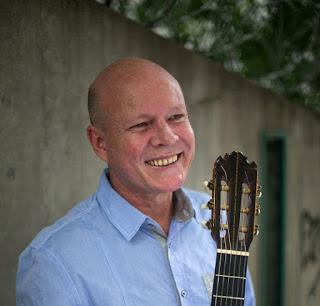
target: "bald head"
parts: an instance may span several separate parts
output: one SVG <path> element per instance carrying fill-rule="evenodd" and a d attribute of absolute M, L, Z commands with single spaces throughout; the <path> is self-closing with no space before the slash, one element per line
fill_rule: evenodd
<path fill-rule="evenodd" d="M 88 110 L 91 124 L 99 128 L 103 128 L 111 112 L 111 106 L 117 104 L 117 100 L 121 99 L 122 94 L 126 93 L 126 95 L 134 94 L 134 83 L 143 82 L 147 85 L 157 81 L 157 79 L 167 79 L 174 82 L 179 86 L 177 81 L 173 77 L 173 76 L 160 66 L 148 60 L 140 58 L 123 58 L 106 67 L 97 77 L 91 85 L 89 89 L 88 98 Z"/>

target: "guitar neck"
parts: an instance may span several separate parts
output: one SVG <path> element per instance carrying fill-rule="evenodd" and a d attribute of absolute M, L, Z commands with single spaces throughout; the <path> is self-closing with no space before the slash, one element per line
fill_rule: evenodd
<path fill-rule="evenodd" d="M 212 192 L 212 197 L 206 206 L 211 210 L 211 217 L 206 224 L 209 229 L 218 249 L 217 254 L 211 306 L 240 306 L 244 305 L 246 279 L 247 265 L 250 245 L 254 236 L 259 233 L 258 227 L 254 222 L 254 217 L 260 213 L 260 206 L 255 200 L 261 196 L 261 189 L 257 182 L 257 165 L 253 162 L 249 163 L 246 157 L 240 152 L 233 152 L 224 156 L 224 158 L 220 157 L 215 161 L 212 179 L 207 185 Z"/>
<path fill-rule="evenodd" d="M 212 296 L 211 306 L 215 306 L 219 305 L 228 306 L 230 305 L 235 306 L 240 306 L 244 305 L 245 290 L 248 255 L 236 255 L 226 254 L 218 252 L 217 255 L 216 264 L 213 287 Z"/>

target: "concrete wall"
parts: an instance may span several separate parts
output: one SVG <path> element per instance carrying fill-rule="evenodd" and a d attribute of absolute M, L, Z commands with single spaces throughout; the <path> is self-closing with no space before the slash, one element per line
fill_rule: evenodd
<path fill-rule="evenodd" d="M 88 84 L 103 67 L 122 56 L 139 56 L 152 59 L 171 71 L 181 83 L 185 94 L 197 138 L 197 154 L 187 185 L 200 190 L 202 180 L 210 177 L 212 164 L 217 156 L 232 150 L 240 150 L 246 153 L 251 160 L 261 161 L 259 146 L 261 132 L 282 131 L 287 137 L 287 166 L 286 265 L 286 306 L 305 305 L 315 306 L 320 299 L 320 268 L 319 247 L 316 243 L 320 233 L 320 207 L 317 202 L 320 197 L 320 188 L 316 185 L 320 178 L 320 119 L 307 110 L 294 104 L 289 104 L 282 99 L 238 76 L 227 72 L 218 65 L 152 33 L 112 12 L 91 0 L 15 0 L 1 1 L 0 30 L 0 117 L 0 193 L 0 305 L 14 305 L 14 290 L 17 256 L 40 229 L 62 215 L 77 202 L 95 191 L 98 178 L 104 165 L 93 156 L 84 132 L 88 122 L 86 99 Z M 253 243 L 250 261 L 251 269 L 259 296 L 259 238 Z M 305 239 L 301 239 L 301 228 L 299 224 L 306 221 Z M 304 264 L 302 258 L 310 258 Z"/>

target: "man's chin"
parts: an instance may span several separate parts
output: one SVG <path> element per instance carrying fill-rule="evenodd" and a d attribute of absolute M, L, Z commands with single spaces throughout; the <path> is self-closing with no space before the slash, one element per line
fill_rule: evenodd
<path fill-rule="evenodd" d="M 160 190 L 163 192 L 173 192 L 179 189 L 183 186 L 185 180 L 181 178 L 172 180 L 173 179 L 168 178 L 165 180 L 157 183 L 158 188 L 159 192 Z"/>

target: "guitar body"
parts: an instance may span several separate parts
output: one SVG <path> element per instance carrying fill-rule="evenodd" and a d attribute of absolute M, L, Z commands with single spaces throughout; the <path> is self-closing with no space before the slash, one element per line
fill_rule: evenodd
<path fill-rule="evenodd" d="M 239 152 L 233 152 L 215 160 L 213 172 L 213 177 L 208 186 L 212 191 L 212 199 L 208 202 L 207 207 L 212 211 L 211 218 L 207 223 L 208 228 L 211 230 L 211 234 L 217 245 L 217 256 L 212 296 L 211 306 L 239 306 L 244 305 L 244 299 L 249 248 L 255 234 L 258 234 L 258 226 L 254 224 L 254 217 L 260 213 L 260 206 L 256 202 L 256 198 L 261 196 L 260 186 L 257 186 L 257 165 L 253 162 L 249 163 L 246 157 Z"/>

